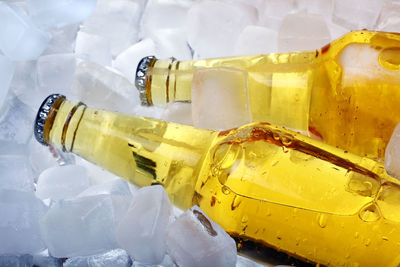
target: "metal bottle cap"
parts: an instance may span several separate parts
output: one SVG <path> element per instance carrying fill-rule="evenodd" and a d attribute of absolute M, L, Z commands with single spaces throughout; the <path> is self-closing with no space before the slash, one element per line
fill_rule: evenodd
<path fill-rule="evenodd" d="M 43 102 L 40 107 L 37 114 L 34 125 L 34 133 L 36 140 L 40 143 L 44 145 L 49 145 L 45 142 L 44 135 L 43 137 L 45 123 L 50 111 L 52 106 L 56 101 L 58 99 L 62 97 L 66 98 L 65 97 L 59 94 L 53 94 L 49 96 L 43 101 Z"/>
<path fill-rule="evenodd" d="M 157 59 L 153 56 L 147 56 L 140 60 L 136 70 L 135 83 L 136 86 L 140 94 L 140 98 L 142 106 L 143 105 L 150 106 L 151 104 L 148 100 L 146 94 L 146 74 L 149 65 L 152 60 L 156 60 Z"/>

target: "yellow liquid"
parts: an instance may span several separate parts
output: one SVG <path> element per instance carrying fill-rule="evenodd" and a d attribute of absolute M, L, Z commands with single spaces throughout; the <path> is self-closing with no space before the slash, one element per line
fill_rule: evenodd
<path fill-rule="evenodd" d="M 272 247 L 306 261 L 334 266 L 397 266 L 400 261 L 400 183 L 386 173 L 382 164 L 373 160 L 355 155 L 285 129 L 265 123 L 254 123 L 229 131 L 219 132 L 197 129 L 190 126 L 93 109 L 67 101 L 62 100 L 58 110 L 54 110 L 46 121 L 44 136 L 48 136 L 47 142 L 72 152 L 109 170 L 135 184 L 141 186 L 160 184 L 164 186 L 174 204 L 184 209 L 196 204 L 209 216 L 235 238 L 256 243 L 262 246 Z"/>
<path fill-rule="evenodd" d="M 235 57 L 185 61 L 158 60 L 154 62 L 147 72 L 146 93 L 148 101 L 156 105 L 162 105 L 170 101 L 191 101 L 191 87 L 194 71 L 199 68 L 220 67 L 235 67 L 245 69 L 248 75 L 248 100 L 250 107 L 252 121 L 263 121 L 307 132 L 312 136 L 332 145 L 362 156 L 378 159 L 384 159 L 384 150 L 395 126 L 400 120 L 400 35 L 393 33 L 363 31 L 349 32 L 341 38 L 322 48 L 314 51 Z"/>

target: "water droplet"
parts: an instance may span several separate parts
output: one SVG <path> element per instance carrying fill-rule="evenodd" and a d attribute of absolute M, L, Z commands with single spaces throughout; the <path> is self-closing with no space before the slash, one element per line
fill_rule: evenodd
<path fill-rule="evenodd" d="M 318 223 L 321 228 L 325 228 L 327 224 L 327 216 L 324 214 L 319 214 Z"/>
<path fill-rule="evenodd" d="M 214 153 L 213 160 L 215 165 L 219 167 L 221 169 L 226 169 L 231 167 L 235 162 L 242 150 L 241 146 L 237 144 L 224 144 L 226 143 L 219 145 L 216 149 Z"/>
<path fill-rule="evenodd" d="M 370 239 L 366 239 L 364 243 L 365 246 L 369 246 L 371 244 L 371 240 Z"/>
<path fill-rule="evenodd" d="M 281 139 L 281 141 L 284 146 L 288 146 L 291 145 L 293 140 L 291 140 L 293 139 L 287 136 L 282 136 Z"/>
<path fill-rule="evenodd" d="M 231 193 L 231 191 L 228 187 L 224 185 L 221 189 L 223 194 L 227 195 Z"/>
<path fill-rule="evenodd" d="M 360 210 L 359 215 L 360 219 L 367 222 L 377 221 L 381 216 L 378 208 L 375 203 L 371 203 L 366 205 Z"/>
<path fill-rule="evenodd" d="M 382 236 L 382 239 L 386 241 L 388 241 L 390 239 L 386 236 Z"/>
<path fill-rule="evenodd" d="M 359 232 L 355 232 L 354 237 L 356 239 L 360 238 L 359 237 Z"/>
<path fill-rule="evenodd" d="M 274 132 L 273 134 L 272 132 L 272 135 L 275 141 L 276 139 L 277 141 L 280 140 L 280 135 Z"/>
<path fill-rule="evenodd" d="M 245 214 L 242 218 L 241 222 L 244 224 L 246 224 L 248 221 L 248 216 L 246 215 Z"/>
<path fill-rule="evenodd" d="M 287 153 L 289 150 L 287 147 L 283 146 L 282 145 L 282 149 L 284 153 Z"/>
<path fill-rule="evenodd" d="M 271 211 L 268 207 L 266 211 L 265 212 L 266 217 L 267 216 L 271 216 Z"/>
<path fill-rule="evenodd" d="M 350 254 L 348 252 L 345 256 L 346 259 L 349 259 L 350 258 Z"/>

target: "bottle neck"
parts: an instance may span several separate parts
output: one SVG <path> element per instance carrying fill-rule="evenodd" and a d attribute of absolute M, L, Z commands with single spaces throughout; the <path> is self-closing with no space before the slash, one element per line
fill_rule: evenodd
<path fill-rule="evenodd" d="M 146 186 L 154 184 L 163 184 L 174 204 L 182 208 L 187 208 L 191 206 L 194 189 L 200 166 L 210 144 L 217 134 L 211 131 L 198 129 L 185 125 L 180 125 L 159 120 L 128 115 L 89 108 L 83 104 L 63 100 L 57 109 L 49 114 L 48 122 L 44 135 L 48 135 L 48 143 L 67 151 L 72 152 L 114 173 L 138 186 Z"/>

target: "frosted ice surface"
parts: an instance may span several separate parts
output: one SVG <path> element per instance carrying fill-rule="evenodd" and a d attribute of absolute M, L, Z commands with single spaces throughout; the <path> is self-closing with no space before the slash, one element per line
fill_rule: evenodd
<path fill-rule="evenodd" d="M 15 63 L 6 57 L 0 54 L 0 109 L 3 105 L 10 87 L 11 82 L 14 74 L 15 67 Z"/>
<path fill-rule="evenodd" d="M 87 176 L 85 168 L 81 166 L 73 165 L 66 165 L 64 166 L 58 166 L 47 169 L 41 173 L 38 179 L 36 193 L 37 197 L 41 199 L 45 199 L 49 198 L 55 200 L 57 200 L 74 197 L 89 187 L 89 179 Z"/>
<path fill-rule="evenodd" d="M 238 39 L 235 45 L 234 54 L 237 55 L 253 55 L 258 54 L 277 53 L 277 40 L 278 34 L 276 31 L 263 27 L 254 25 L 246 26 L 240 34 Z"/>
<path fill-rule="evenodd" d="M 52 29 L 49 32 L 51 33 L 52 37 L 46 49 L 43 54 L 53 54 L 64 53 L 62 54 L 68 53 L 72 53 L 74 49 L 75 39 L 78 31 L 79 25 L 80 24 L 73 24 L 71 25 L 65 26 L 60 28 Z"/>
<path fill-rule="evenodd" d="M 297 9 L 300 11 L 305 11 L 309 13 L 319 14 L 325 16 L 323 17 L 327 19 L 331 17 L 332 13 L 332 6 L 333 0 L 296 0 L 297 5 Z"/>
<path fill-rule="evenodd" d="M 33 266 L 33 256 L 28 254 L 18 255 L 4 254 L 6 255 L 0 255 L 0 266 L 7 267 L 11 267 L 15 266 L 20 267 L 29 267 Z"/>
<path fill-rule="evenodd" d="M 58 258 L 68 257 L 85 256 L 104 252 L 118 247 L 115 241 L 115 225 L 112 198 L 108 195 L 98 195 L 96 196 L 84 197 L 57 201 L 42 218 L 41 223 L 41 227 L 42 235 L 51 255 Z"/>
<path fill-rule="evenodd" d="M 34 188 L 34 180 L 31 168 L 28 160 L 27 155 L 26 147 L 23 145 L 19 145 L 15 143 L 11 142 L 0 141 L 0 189 L 8 189 L 33 192 Z"/>
<path fill-rule="evenodd" d="M 0 254 L 4 254 L 8 253 L 15 254 L 22 254 L 27 253 L 32 254 L 37 253 L 45 249 L 45 246 L 41 238 L 39 226 L 39 221 L 40 219 L 46 211 L 46 207 L 40 200 L 35 197 L 34 192 L 26 192 L 10 190 L 0 190 L 0 241 Z"/>
<path fill-rule="evenodd" d="M 53 93 L 59 93 L 67 96 L 71 94 L 71 88 L 74 76 L 76 62 L 74 54 L 70 53 L 68 54 L 57 54 L 41 56 L 37 62 L 37 79 L 39 90 L 39 94 L 42 100 L 50 94 Z"/>
<path fill-rule="evenodd" d="M 173 57 L 179 60 L 188 60 L 192 59 L 192 52 L 187 42 L 186 35 L 180 30 L 157 30 L 152 38 L 155 44 L 156 53 L 155 54 L 158 58 L 163 59 Z"/>
<path fill-rule="evenodd" d="M 77 23 L 82 21 L 88 17 L 92 14 L 96 6 L 96 0 L 56 0 L 58 1 L 50 0 L 27 0 L 27 6 L 31 17 L 35 24 L 43 28 L 59 28 L 68 25 Z"/>
<path fill-rule="evenodd" d="M 137 2 L 126 0 L 115 0 L 111 1 L 107 0 L 98 0 L 94 14 L 88 19 L 84 21 L 81 30 L 88 33 L 102 36 L 108 39 L 110 43 L 112 56 L 115 56 L 136 42 L 137 42 L 138 38 L 139 23 L 142 9 L 142 5 Z"/>
<path fill-rule="evenodd" d="M 172 102 L 168 103 L 161 117 L 162 120 L 173 122 L 190 125 L 193 125 L 192 116 L 192 108 L 190 103 Z"/>
<path fill-rule="evenodd" d="M 113 63 L 113 67 L 120 71 L 129 80 L 133 83 L 135 82 L 135 78 L 136 70 L 138 64 L 141 59 L 147 56 L 156 55 L 155 44 L 152 39 L 145 39 L 128 48 L 118 55 Z"/>
<path fill-rule="evenodd" d="M 166 254 L 163 260 L 160 264 L 156 265 L 150 264 L 142 263 L 138 261 L 134 261 L 132 265 L 132 267 L 175 267 L 177 266 L 172 260 L 169 256 L 169 255 Z"/>
<path fill-rule="evenodd" d="M 118 225 L 116 234 L 118 244 L 124 249 L 136 260 L 143 263 L 152 264 L 159 264 L 163 259 L 166 252 L 165 239 L 166 230 L 171 214 L 171 205 L 166 192 L 162 186 L 158 185 L 155 186 L 145 187 L 137 191 L 133 197 L 129 208 L 125 215 Z"/>
<path fill-rule="evenodd" d="M 113 181 L 119 177 L 114 174 L 113 174 L 102 168 L 82 158 L 78 157 L 76 157 L 76 164 L 82 166 L 87 170 L 87 174 L 90 180 L 90 184 L 93 185 L 100 184 L 108 182 Z"/>
<path fill-rule="evenodd" d="M 127 182 L 120 178 L 119 178 L 108 181 L 107 181 L 101 184 L 94 185 L 88 188 L 79 194 L 78 197 L 97 195 L 102 194 L 123 195 L 129 196 L 131 195 L 131 191 L 130 190 Z"/>
<path fill-rule="evenodd" d="M 330 33 L 324 19 L 321 15 L 304 13 L 295 13 L 293 14 L 288 14 L 283 20 L 279 31 L 278 48 L 280 52 L 284 52 L 306 50 L 311 50 L 320 48 L 330 42 Z"/>
<path fill-rule="evenodd" d="M 289 13 L 293 12 L 296 7 L 296 0 L 270 0 L 268 1 L 264 1 L 264 5 L 263 9 L 259 13 L 259 24 L 268 28 L 278 31 L 283 17 Z"/>
<path fill-rule="evenodd" d="M 116 250 L 111 250 L 102 254 L 93 255 L 88 257 L 74 257 L 67 259 L 63 266 L 66 267 L 107 267 L 111 266 L 116 267 L 132 267 L 132 261 L 126 251 L 121 249 L 114 249 Z"/>
<path fill-rule="evenodd" d="M 229 266 L 235 266 L 237 254 L 235 241 L 217 224 L 201 211 L 199 207 L 195 206 L 188 210 L 175 221 L 168 226 L 166 241 L 168 249 L 168 253 L 178 266 Z"/>
<path fill-rule="evenodd" d="M 384 1 L 380 0 L 367 0 L 363 1 L 355 0 L 333 0 L 333 8 L 332 21 L 350 30 L 359 30 L 364 28 L 371 29 L 375 26 L 380 12 L 383 6 Z"/>
<path fill-rule="evenodd" d="M 191 94 L 192 100 L 192 117 L 194 126 L 201 128 L 220 130 L 233 128 L 251 122 L 251 115 L 248 101 L 247 80 L 247 71 L 238 68 L 220 67 L 215 68 L 205 68 L 196 70 L 193 77 Z"/>
<path fill-rule="evenodd" d="M 138 116 L 149 117 L 156 118 L 160 119 L 164 110 L 162 107 L 154 106 L 148 107 L 139 105 L 134 108 L 133 113 Z"/>
<path fill-rule="evenodd" d="M 75 49 L 76 56 L 81 59 L 88 61 L 94 62 L 98 64 L 106 66 L 110 66 L 112 60 L 110 47 L 109 40 L 104 37 L 92 34 L 90 34 L 80 31 L 77 35 Z"/>
<path fill-rule="evenodd" d="M 0 2 L 0 15 L 2 27 L 0 27 L 0 49 L 8 58 L 15 60 L 32 60 L 38 58 L 45 49 L 51 37 L 50 34 L 43 31 L 37 28 L 30 19 L 22 8 L 4 2 Z"/>
<path fill-rule="evenodd" d="M 72 93 L 75 97 L 89 106 L 97 108 L 125 113 L 132 113 L 135 106 L 139 104 L 139 99 L 138 92 L 132 83 L 130 83 L 127 79 L 113 71 L 95 63 L 84 61 L 78 64 L 75 74 L 75 77 L 72 88 Z"/>
<path fill-rule="evenodd" d="M 229 56 L 233 54 L 234 45 L 240 33 L 247 25 L 256 23 L 257 13 L 256 9 L 247 5 L 233 5 L 221 2 L 207 1 L 197 3 L 191 7 L 188 13 L 187 27 L 188 41 L 190 45 L 200 57 L 216 57 Z"/>
<path fill-rule="evenodd" d="M 400 1 L 384 1 L 382 9 L 378 18 L 377 25 L 377 29 L 379 30 L 393 32 L 400 32 L 400 20 L 399 16 L 400 12 Z"/>
<path fill-rule="evenodd" d="M 15 67 L 15 72 L 11 83 L 10 88 L 15 95 L 24 103 L 29 106 L 33 109 L 37 109 L 43 99 L 39 99 L 37 91 L 36 68 L 36 61 L 19 61 L 21 62 L 16 62 Z"/>
<path fill-rule="evenodd" d="M 389 142 L 386 148 L 385 155 L 385 163 L 384 161 L 385 168 L 388 174 L 399 179 L 400 179 L 400 123 L 399 123 L 394 130 Z"/>
<path fill-rule="evenodd" d="M 62 267 L 63 265 L 62 260 L 58 258 L 55 258 L 49 255 L 48 251 L 47 249 L 37 254 L 33 255 L 33 266 L 44 267 Z"/>

